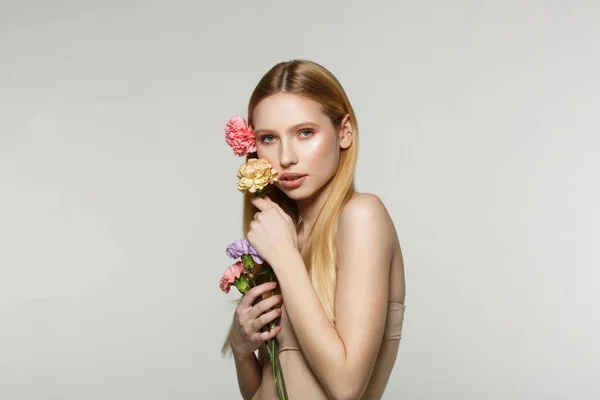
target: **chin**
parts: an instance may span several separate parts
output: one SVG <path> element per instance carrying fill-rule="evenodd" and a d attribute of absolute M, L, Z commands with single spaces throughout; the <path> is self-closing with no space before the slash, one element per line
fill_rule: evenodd
<path fill-rule="evenodd" d="M 306 199 L 310 197 L 310 195 L 303 194 L 299 193 L 286 193 L 287 196 L 292 200 L 297 201 L 301 201 Z"/>
<path fill-rule="evenodd" d="M 282 190 L 282 191 L 286 196 L 292 200 L 296 201 L 305 199 L 307 196 L 300 190 Z"/>
<path fill-rule="evenodd" d="M 277 188 L 289 198 L 294 201 L 303 200 L 311 195 L 305 190 L 306 189 L 301 187 L 296 189 L 288 189 L 281 186 L 277 185 Z"/>
<path fill-rule="evenodd" d="M 310 198 L 314 196 L 316 191 L 301 187 L 297 189 L 292 189 L 280 188 L 281 191 L 289 198 L 294 201 L 302 201 Z"/>

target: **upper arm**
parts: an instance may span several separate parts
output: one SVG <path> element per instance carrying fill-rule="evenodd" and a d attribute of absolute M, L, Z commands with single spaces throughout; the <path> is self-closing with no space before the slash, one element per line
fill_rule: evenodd
<path fill-rule="evenodd" d="M 389 277 L 390 267 L 396 235 L 393 223 L 384 205 L 377 196 L 369 194 L 360 194 L 347 203 L 339 217 L 337 240 L 338 267 L 335 306 L 336 329 L 345 347 L 348 378 L 358 386 L 357 390 L 363 391 L 369 379 L 378 354 L 386 323 L 389 288 Z"/>

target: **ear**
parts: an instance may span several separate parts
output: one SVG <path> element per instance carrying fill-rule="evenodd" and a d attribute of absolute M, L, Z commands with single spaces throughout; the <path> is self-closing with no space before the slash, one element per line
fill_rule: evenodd
<path fill-rule="evenodd" d="M 352 144 L 353 134 L 353 130 L 352 126 L 350 122 L 350 116 L 347 112 L 344 117 L 341 123 L 341 128 L 339 133 L 340 147 L 343 149 L 347 149 Z"/>

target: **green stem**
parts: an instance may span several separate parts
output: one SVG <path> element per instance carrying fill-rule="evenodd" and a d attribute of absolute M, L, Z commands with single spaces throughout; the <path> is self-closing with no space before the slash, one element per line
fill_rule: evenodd
<path fill-rule="evenodd" d="M 271 361 L 272 369 L 272 374 L 274 383 L 275 383 L 278 394 L 278 398 L 281 399 L 287 400 L 287 392 L 285 392 L 285 395 L 281 393 L 280 383 L 277 379 L 275 366 L 277 362 L 277 361 L 267 343 L 267 351 L 269 355 Z"/>
<path fill-rule="evenodd" d="M 287 391 L 285 397 L 281 392 L 280 384 L 277 378 L 277 368 L 276 364 L 278 364 L 278 354 L 274 352 L 274 347 L 275 349 L 274 343 L 269 345 L 268 341 L 265 341 L 265 346 L 271 362 L 272 376 L 273 382 L 275 383 L 278 394 L 279 399 L 287 399 Z M 256 282 L 252 273 L 249 274 L 254 288 L 256 286 Z M 257 299 L 253 305 L 259 304 L 260 300 L 261 299 Z M 265 327 L 261 327 L 261 332 L 264 332 Z M 281 367 L 278 368 L 281 369 Z"/>
<path fill-rule="evenodd" d="M 277 364 L 280 376 L 280 381 L 283 388 L 284 398 L 285 399 L 287 400 L 288 398 L 287 392 L 284 375 L 283 372 L 279 358 L 278 345 L 278 340 L 275 345 L 275 349 L 274 353 L 277 360 Z"/>
<path fill-rule="evenodd" d="M 271 345 L 265 340 L 265 346 L 271 362 L 273 383 L 275 383 L 279 399 L 288 400 L 287 390 L 278 352 L 278 342 L 276 337 L 271 339 Z M 267 269 L 269 270 L 259 272 L 258 276 L 265 274 L 269 274 L 270 281 L 274 281 L 274 278 L 272 269 Z M 252 271 L 254 264 L 253 260 L 248 257 L 244 261 L 248 264 L 250 271 Z M 254 287 L 256 287 L 256 283 L 253 272 L 248 273 Z M 277 326 L 273 320 L 270 324 L 272 330 Z M 257 299 L 253 305 L 255 305 L 259 303 L 261 299 Z M 276 379 L 278 370 L 281 380 Z M 264 332 L 265 327 L 261 327 L 261 332 Z M 273 291 L 271 291 L 271 296 L 275 295 Z M 283 387 L 283 393 L 281 392 Z"/>
<path fill-rule="evenodd" d="M 281 370 L 280 361 L 277 352 L 277 342 L 275 338 L 274 338 L 273 342 L 274 352 L 273 350 L 274 356 L 274 366 L 276 366 L 276 370 L 282 371 Z M 288 399 L 287 392 L 283 383 L 281 379 L 279 379 L 278 384 L 279 384 L 278 389 L 279 399 L 286 400 Z M 283 386 L 283 390 L 281 387 L 279 386 Z"/>
<path fill-rule="evenodd" d="M 272 345 L 273 347 L 271 351 L 274 357 L 276 366 L 279 372 L 280 378 L 279 382 L 282 386 L 283 394 L 283 399 L 288 400 L 287 389 L 285 384 L 285 380 L 284 376 L 279 357 L 279 353 L 278 348 L 279 348 L 278 341 L 275 336 L 272 340 Z M 274 281 L 273 271 L 269 269 L 268 273 L 271 281 Z M 274 320 L 271 324 L 272 328 L 276 327 Z M 271 291 L 271 295 L 274 295 L 273 291 Z M 279 394 L 279 387 L 278 392 Z"/>
<path fill-rule="evenodd" d="M 278 394 L 278 398 L 280 399 L 284 399 L 283 395 L 282 395 L 279 381 L 277 380 L 277 376 L 276 361 L 275 356 L 272 361 L 272 368 L 275 384 L 276 382 L 276 387 Z"/>

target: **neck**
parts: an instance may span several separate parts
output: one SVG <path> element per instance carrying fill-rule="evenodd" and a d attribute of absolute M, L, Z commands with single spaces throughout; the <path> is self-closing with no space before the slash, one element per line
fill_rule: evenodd
<path fill-rule="evenodd" d="M 297 200 L 296 203 L 301 220 L 300 231 L 301 233 L 306 234 L 310 231 L 315 220 L 320 207 L 327 196 L 329 191 L 328 187 L 319 191 L 312 196 L 308 198 L 301 200 Z"/>

